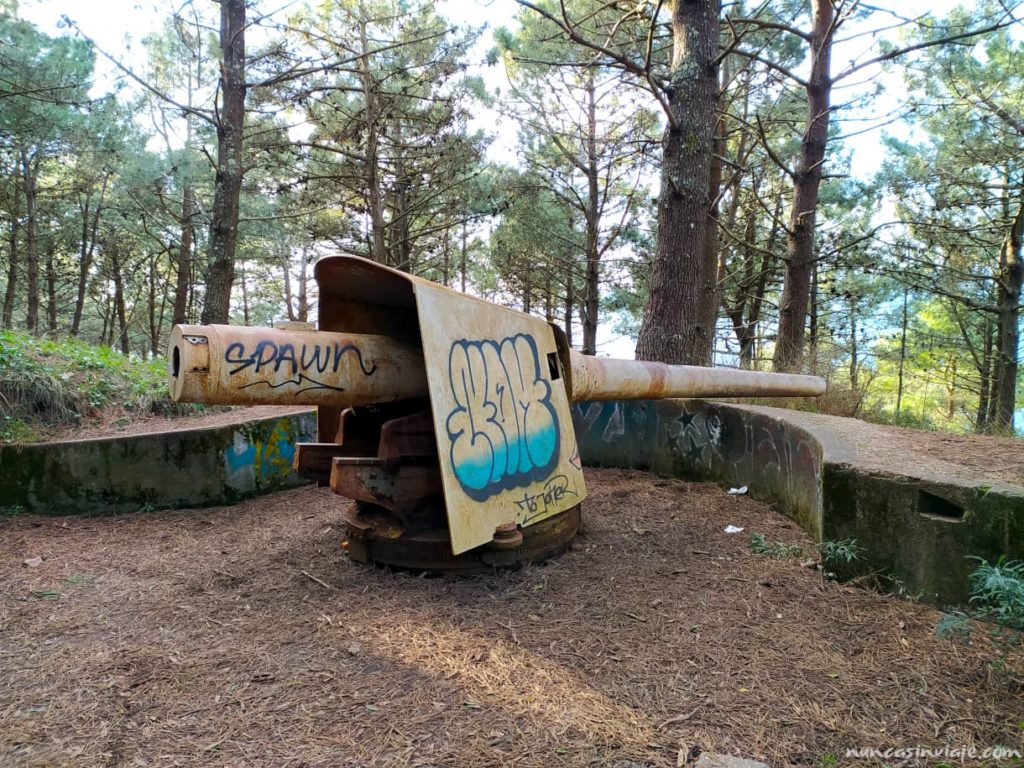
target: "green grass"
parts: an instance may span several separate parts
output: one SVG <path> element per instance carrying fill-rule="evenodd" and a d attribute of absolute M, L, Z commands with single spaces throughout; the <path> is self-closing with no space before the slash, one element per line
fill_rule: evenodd
<path fill-rule="evenodd" d="M 994 565 L 980 558 L 970 558 L 979 564 L 970 575 L 971 589 L 970 603 L 979 614 L 1009 628 L 1024 631 L 1024 562 L 1008 560 L 1002 556 Z"/>
<path fill-rule="evenodd" d="M 773 542 L 769 541 L 761 534 L 753 533 L 750 539 L 750 549 L 753 553 L 765 555 L 773 559 L 780 559 L 797 558 L 803 556 L 804 552 L 803 548 L 798 545 L 779 542 Z"/>
<path fill-rule="evenodd" d="M 183 407 L 170 401 L 167 390 L 166 363 L 161 359 L 145 361 L 135 356 L 127 356 L 108 347 L 96 347 L 75 339 L 51 340 L 16 331 L 0 331 L 0 442 L 29 442 L 45 438 L 56 429 L 73 427 L 89 419 L 113 412 L 172 415 L 195 409 L 190 406 Z"/>

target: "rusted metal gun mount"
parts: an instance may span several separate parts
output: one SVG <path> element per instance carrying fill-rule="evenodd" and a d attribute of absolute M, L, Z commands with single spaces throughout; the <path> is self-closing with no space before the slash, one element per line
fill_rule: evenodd
<path fill-rule="evenodd" d="M 814 396 L 824 392 L 824 381 L 815 377 L 692 367 L 586 357 L 570 349 L 561 330 L 545 322 L 356 257 L 332 257 L 318 262 L 315 275 L 320 288 L 319 331 L 218 326 L 175 326 L 168 353 L 172 396 L 177 400 L 240 404 L 285 403 L 318 405 L 319 442 L 297 446 L 296 470 L 356 502 L 346 510 L 349 552 L 356 560 L 427 569 L 460 569 L 511 565 L 549 557 L 567 546 L 578 529 L 585 484 L 568 406 L 576 400 L 735 396 Z"/>

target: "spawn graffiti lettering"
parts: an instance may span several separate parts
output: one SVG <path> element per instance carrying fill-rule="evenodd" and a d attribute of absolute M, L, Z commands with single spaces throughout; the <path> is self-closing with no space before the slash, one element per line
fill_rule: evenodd
<path fill-rule="evenodd" d="M 298 392 L 320 389 L 344 391 L 343 387 L 332 385 L 316 378 L 327 373 L 336 374 L 348 354 L 354 355 L 359 368 L 367 377 L 375 372 L 377 364 L 367 367 L 363 359 L 361 350 L 353 344 L 302 344 L 298 349 L 291 343 L 278 344 L 265 339 L 260 341 L 249 351 L 243 342 L 235 342 L 226 347 L 224 359 L 232 367 L 228 373 L 232 376 L 252 368 L 250 376 L 257 377 L 263 372 L 278 374 L 283 367 L 288 378 L 282 381 L 255 380 L 238 388 L 242 389 L 263 385 L 274 389 L 291 384 L 299 386 Z"/>
<path fill-rule="evenodd" d="M 500 341 L 488 340 L 476 341 L 458 340 L 450 347 L 449 376 L 451 392 L 457 407 L 449 414 L 446 427 L 451 443 L 450 456 L 456 478 L 467 495 L 480 502 L 504 490 L 525 486 L 548 477 L 558 463 L 560 435 L 556 412 L 550 401 L 551 385 L 544 379 L 535 340 L 528 334 L 518 334 Z"/>
<path fill-rule="evenodd" d="M 575 489 L 569 487 L 569 479 L 564 475 L 557 475 L 546 482 L 541 492 L 534 494 L 524 493 L 523 497 L 516 501 L 516 505 L 528 515 L 522 523 L 527 524 L 532 520 L 545 515 L 549 508 L 560 505 L 561 501 L 568 496 L 576 497 L 578 494 Z"/>

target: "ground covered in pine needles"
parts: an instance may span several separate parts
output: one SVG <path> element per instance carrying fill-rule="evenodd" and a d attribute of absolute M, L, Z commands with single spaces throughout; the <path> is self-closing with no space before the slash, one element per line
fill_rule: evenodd
<path fill-rule="evenodd" d="M 352 564 L 339 549 L 342 501 L 326 490 L 296 489 L 232 507 L 101 518 L 13 518 L 0 524 L 0 764 L 32 766 L 618 766 L 678 766 L 700 749 L 759 758 L 778 766 L 870 765 L 885 762 L 844 758 L 847 747 L 1022 747 L 1024 703 L 1018 681 L 1020 658 L 981 624 L 960 640 L 935 633 L 943 615 L 935 609 L 832 582 L 797 559 L 774 560 L 750 550 L 750 533 L 811 548 L 803 532 L 767 506 L 718 488 L 618 470 L 591 470 L 584 532 L 570 552 L 544 566 L 471 577 L 425 578 Z M 740 535 L 723 533 L 728 524 L 746 528 Z"/>

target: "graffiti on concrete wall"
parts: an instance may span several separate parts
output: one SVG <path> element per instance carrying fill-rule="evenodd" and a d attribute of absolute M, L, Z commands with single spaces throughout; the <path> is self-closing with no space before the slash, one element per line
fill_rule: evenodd
<path fill-rule="evenodd" d="M 764 497 L 786 498 L 798 509 L 817 510 L 817 495 L 821 480 L 820 450 L 812 437 L 775 417 L 726 405 L 699 401 L 667 400 L 659 402 L 648 401 L 579 403 L 574 406 L 573 415 L 581 451 L 586 462 L 617 466 L 631 466 L 667 471 L 683 476 L 721 480 L 741 485 L 746 484 Z"/>
<path fill-rule="evenodd" d="M 459 340 L 452 344 L 449 355 L 449 384 L 455 407 L 447 417 L 446 426 L 451 445 L 450 457 L 455 476 L 465 493 L 475 500 L 482 501 L 504 490 L 526 486 L 548 477 L 559 461 L 560 435 L 557 414 L 551 402 L 551 384 L 544 377 L 535 340 L 531 335 L 521 333 L 501 340 Z"/>
<path fill-rule="evenodd" d="M 580 403 L 573 405 L 573 419 L 578 441 L 582 444 L 594 446 L 597 442 L 609 447 L 617 446 L 619 452 L 633 459 L 649 453 L 648 442 L 656 437 L 658 426 L 657 409 L 653 403 L 643 402 L 608 401 Z"/>
<path fill-rule="evenodd" d="M 802 496 L 820 484 L 820 452 L 815 441 L 800 430 L 787 425 L 784 420 L 711 403 L 686 403 L 677 405 L 678 415 L 665 420 L 665 443 L 673 459 L 699 473 L 703 472 L 722 477 L 739 478 L 746 482 L 770 486 L 775 492 Z"/>
<path fill-rule="evenodd" d="M 288 418 L 282 418 L 269 425 L 260 425 L 256 428 L 240 427 L 233 432 L 231 445 L 225 450 L 224 459 L 227 485 L 239 491 L 252 491 L 290 477 L 295 453 L 295 444 L 298 440 Z"/>

